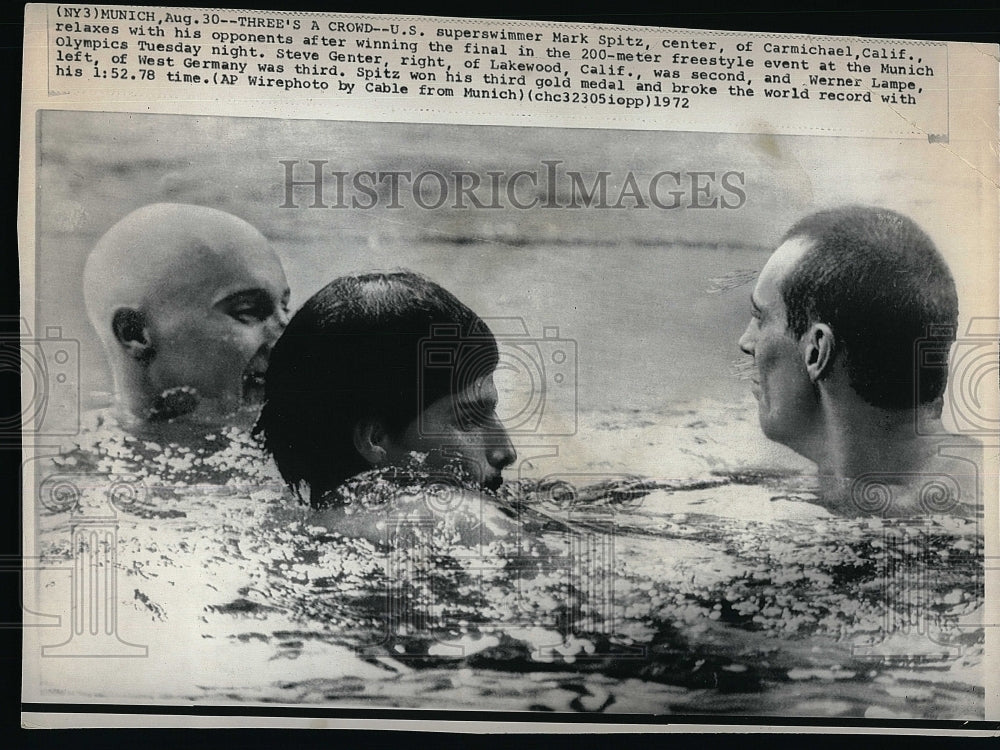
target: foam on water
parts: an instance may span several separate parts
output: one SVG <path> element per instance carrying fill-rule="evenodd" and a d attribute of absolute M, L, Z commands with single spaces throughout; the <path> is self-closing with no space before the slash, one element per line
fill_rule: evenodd
<path fill-rule="evenodd" d="M 723 413 L 680 411 L 673 423 L 649 424 L 625 414 L 591 415 L 607 435 L 654 433 L 681 458 L 671 471 L 624 477 L 613 471 L 576 474 L 592 481 L 556 484 L 549 471 L 511 481 L 495 497 L 460 490 L 458 503 L 418 491 L 418 476 L 375 472 L 352 490 L 377 499 L 366 511 L 385 514 L 381 539 L 342 533 L 293 499 L 251 439 L 235 431 L 207 437 L 193 448 L 152 444 L 111 431 L 92 433 L 86 446 L 65 453 L 48 473 L 78 488 L 76 501 L 40 503 L 40 553 L 51 570 L 39 587 L 42 611 L 65 612 L 71 599 L 72 529 L 115 481 L 124 477 L 143 488 L 115 504 L 118 638 L 149 647 L 147 659 L 68 660 L 44 674 L 40 695 L 113 700 L 316 702 L 343 705 L 602 711 L 982 718 L 982 531 L 977 519 L 931 518 L 900 520 L 835 518 L 811 501 L 809 481 L 788 470 L 722 469 Z"/>

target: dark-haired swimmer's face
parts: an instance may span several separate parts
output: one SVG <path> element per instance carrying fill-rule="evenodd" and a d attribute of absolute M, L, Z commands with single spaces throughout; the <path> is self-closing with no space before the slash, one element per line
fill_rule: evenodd
<path fill-rule="evenodd" d="M 413 452 L 426 453 L 432 469 L 435 463 L 459 460 L 465 470 L 475 478 L 481 486 L 494 490 L 502 484 L 502 470 L 516 460 L 516 453 L 505 428 L 496 415 L 498 396 L 492 375 L 478 379 L 464 390 L 436 400 L 399 434 L 386 440 L 389 461 L 398 461 Z"/>

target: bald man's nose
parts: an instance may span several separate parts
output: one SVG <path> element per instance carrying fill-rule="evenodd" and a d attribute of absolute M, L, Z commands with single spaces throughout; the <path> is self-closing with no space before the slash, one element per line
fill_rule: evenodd
<path fill-rule="evenodd" d="M 266 325 L 268 333 L 273 344 L 281 335 L 287 326 L 289 322 L 290 317 L 289 313 L 280 307 L 268 320 Z"/>

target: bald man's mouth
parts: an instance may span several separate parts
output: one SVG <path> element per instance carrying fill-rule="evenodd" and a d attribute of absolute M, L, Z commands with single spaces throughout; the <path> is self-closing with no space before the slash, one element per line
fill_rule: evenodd
<path fill-rule="evenodd" d="M 152 404 L 147 415 L 148 422 L 160 422 L 169 421 L 191 413 L 197 408 L 200 400 L 196 389 L 189 386 L 179 386 L 162 391 Z"/>
<path fill-rule="evenodd" d="M 254 404 L 263 402 L 265 390 L 265 370 L 251 369 L 244 372 L 242 382 L 242 394 L 244 403 Z"/>
<path fill-rule="evenodd" d="M 262 403 L 264 399 L 265 375 L 267 368 L 269 352 L 259 351 L 250 361 L 243 373 L 242 380 L 242 395 L 244 404 L 257 404 Z"/>

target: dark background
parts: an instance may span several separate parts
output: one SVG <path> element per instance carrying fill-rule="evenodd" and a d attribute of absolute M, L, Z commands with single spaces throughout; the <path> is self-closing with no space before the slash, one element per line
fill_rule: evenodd
<path fill-rule="evenodd" d="M 701 4 L 681 9 L 662 3 L 649 10 L 636 10 L 637 4 L 608 3 L 586 8 L 568 3 L 480 2 L 459 6 L 430 1 L 420 3 L 326 2 L 276 2 L 205 3 L 216 7 L 341 12 L 390 13 L 546 20 L 576 23 L 604 23 L 691 28 L 821 34 L 997 43 L 1000 39 L 1000 16 L 995 2 L 940 2 L 924 5 L 873 0 L 866 2 L 788 2 L 743 4 L 739 9 L 711 10 Z M 19 621 L 20 493 L 18 485 L 20 454 L 16 449 L 0 448 L 0 477 L 4 478 L 7 502 L 0 523 L 0 567 L 3 595 L 0 613 L 3 724 L 8 746 L 130 745 L 140 742 L 144 745 L 216 747 L 231 743 L 273 746 L 291 739 L 298 744 L 351 742 L 355 746 L 388 747 L 422 740 L 431 745 L 452 744 L 457 739 L 431 735 L 405 737 L 397 733 L 373 732 L 332 735 L 299 732 L 286 737 L 267 731 L 197 733 L 172 731 L 139 738 L 136 733 L 27 732 L 18 728 L 20 680 L 20 630 L 10 625 Z M 0 299 L 0 336 L 16 335 L 18 310 L 16 209 L 20 103 L 21 46 L 23 35 L 23 4 L 13 3 L 0 8 L 0 59 L 6 91 L 6 105 L 2 111 L 7 147 L 2 150 L 8 210 L 0 272 L 4 287 Z M 4 417 L 19 414 L 19 374 L 4 366 L 0 370 Z M 874 738 L 882 748 L 903 741 L 907 747 L 926 746 L 928 738 L 886 736 Z M 536 736 L 528 744 L 551 746 L 580 742 L 577 738 Z M 662 746 L 680 739 L 667 735 L 642 739 Z M 508 747 L 513 738 L 486 738 L 498 747 Z M 598 742 L 620 744 L 625 737 L 596 737 Z M 721 737 L 726 744 L 745 742 L 747 737 Z M 700 746 L 714 742 L 711 736 L 694 738 Z M 104 3 L 108 5 L 155 5 L 151 3 Z M 627 741 L 631 747 L 641 739 L 631 735 Z"/>

